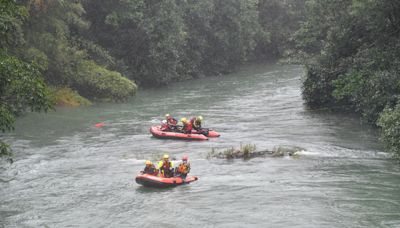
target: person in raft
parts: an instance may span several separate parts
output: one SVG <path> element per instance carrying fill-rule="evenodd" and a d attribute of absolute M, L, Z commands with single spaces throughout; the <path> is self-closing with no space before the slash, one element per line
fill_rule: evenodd
<path fill-rule="evenodd" d="M 175 131 L 177 130 L 177 125 L 178 121 L 169 114 L 166 114 L 165 116 L 166 118 L 164 122 L 163 120 L 164 125 L 163 123 L 162 130 L 166 130 Z"/>
<path fill-rule="evenodd" d="M 164 177 L 168 178 L 173 176 L 174 172 L 173 171 L 173 164 L 170 160 L 169 162 L 169 155 L 165 154 L 162 160 L 158 162 L 158 166 L 161 176 Z"/>
<path fill-rule="evenodd" d="M 147 160 L 145 163 L 146 166 L 145 167 L 143 171 L 140 172 L 143 174 L 147 174 L 156 176 L 158 175 L 158 171 L 154 165 L 150 160 Z"/>
<path fill-rule="evenodd" d="M 187 134 L 191 134 L 191 132 L 193 128 L 191 122 L 186 119 L 187 118 L 182 118 L 181 120 L 183 128 L 182 126 L 182 132 Z"/>
<path fill-rule="evenodd" d="M 192 124 L 193 129 L 197 130 L 195 131 L 200 131 L 202 128 L 201 124 L 202 126 L 203 117 L 201 116 L 196 116 L 198 117 L 193 117 L 190 119 L 190 123 Z"/>
<path fill-rule="evenodd" d="M 188 157 L 189 156 L 185 155 L 182 157 L 182 161 L 176 169 L 176 175 L 181 177 L 184 181 L 185 180 L 187 175 L 190 171 L 190 163 L 188 161 Z"/>

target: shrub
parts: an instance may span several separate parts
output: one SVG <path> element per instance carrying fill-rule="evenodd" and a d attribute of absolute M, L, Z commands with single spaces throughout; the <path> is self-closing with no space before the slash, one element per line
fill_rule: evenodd
<path fill-rule="evenodd" d="M 135 83 L 121 75 L 120 73 L 113 71 L 108 70 L 105 68 L 98 65 L 93 61 L 83 61 L 78 68 L 77 88 L 81 94 L 89 97 L 93 97 L 101 99 L 107 99 L 119 101 L 124 100 L 134 95 L 137 89 L 137 87 Z"/>
<path fill-rule="evenodd" d="M 381 113 L 379 118 L 376 124 L 382 128 L 382 132 L 381 139 L 383 142 L 387 150 L 394 152 L 396 157 L 400 158 L 400 105 L 398 105 L 393 109 L 389 108 L 383 109 L 385 110 Z"/>
<path fill-rule="evenodd" d="M 256 151 L 256 145 L 254 144 L 247 144 L 243 146 L 242 144 L 240 147 L 240 151 L 244 153 L 243 154 L 245 158 L 249 158 L 252 152 Z"/>
<path fill-rule="evenodd" d="M 324 68 L 315 64 L 311 64 L 306 66 L 306 74 L 304 79 L 303 77 L 303 81 L 302 92 L 303 98 L 309 106 L 313 108 L 317 108 L 323 106 L 328 106 L 334 104 L 334 99 L 331 94 L 333 89 L 332 87 L 331 78 L 333 77 L 329 71 L 329 69 Z"/>
<path fill-rule="evenodd" d="M 90 101 L 83 97 L 78 94 L 78 92 L 72 90 L 72 89 L 65 87 L 61 88 L 52 88 L 52 94 L 56 105 L 65 106 L 75 107 L 80 106 L 87 106 L 92 104 Z"/>
<path fill-rule="evenodd" d="M 361 114 L 366 121 L 373 123 L 375 123 L 379 116 L 380 112 L 382 112 L 385 106 L 394 107 L 398 99 L 399 85 L 392 82 L 397 81 L 398 76 L 397 72 L 381 71 L 365 69 L 361 71 L 353 70 L 349 73 L 341 75 L 335 80 L 332 81 L 335 88 L 332 95 L 337 99 L 338 103 L 350 105 L 356 112 Z"/>
<path fill-rule="evenodd" d="M 5 143 L 0 141 L 0 159 L 1 157 L 5 157 L 7 158 L 11 157 L 12 153 L 9 145 Z"/>

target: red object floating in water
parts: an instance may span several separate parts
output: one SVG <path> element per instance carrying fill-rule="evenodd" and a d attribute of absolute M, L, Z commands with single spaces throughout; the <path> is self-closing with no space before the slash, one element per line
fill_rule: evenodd
<path fill-rule="evenodd" d="M 100 128 L 104 126 L 104 123 L 100 122 L 102 123 L 96 123 L 95 126 L 96 128 Z"/>

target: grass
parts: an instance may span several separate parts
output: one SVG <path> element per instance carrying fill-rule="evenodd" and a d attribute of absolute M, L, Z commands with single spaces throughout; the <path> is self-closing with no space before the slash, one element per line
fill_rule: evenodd
<path fill-rule="evenodd" d="M 245 158 L 250 158 L 251 153 L 255 152 L 256 150 L 256 145 L 254 144 L 247 144 L 245 145 L 240 145 L 240 151 L 242 151 Z"/>
<path fill-rule="evenodd" d="M 304 151 L 304 148 L 296 147 L 288 147 L 280 146 L 276 147 L 272 150 L 266 150 L 256 151 L 256 144 L 248 144 L 242 145 L 242 143 L 238 149 L 233 147 L 226 149 L 222 150 L 218 150 L 213 147 L 207 155 L 207 159 L 215 158 L 226 159 L 236 159 L 240 158 L 245 160 L 257 157 L 263 157 L 267 156 L 272 157 L 280 157 L 287 156 L 298 157 L 300 151 Z"/>
<path fill-rule="evenodd" d="M 217 149 L 213 148 L 211 150 L 207 155 L 207 159 L 214 158 L 223 158 L 230 159 L 239 158 L 248 159 L 252 158 L 256 149 L 256 145 L 252 144 L 247 144 L 243 145 L 241 144 L 239 149 L 237 149 L 233 147 L 219 151 Z"/>

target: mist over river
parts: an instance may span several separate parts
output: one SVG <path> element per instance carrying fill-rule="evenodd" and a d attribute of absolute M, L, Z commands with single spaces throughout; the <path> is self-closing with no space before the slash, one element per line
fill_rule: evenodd
<path fill-rule="evenodd" d="M 132 101 L 120 104 L 102 103 L 89 107 L 73 108 L 61 108 L 47 114 L 29 114 L 17 120 L 16 130 L 6 136 L 6 141 L 13 146 L 15 162 L 11 165 L 4 165 L 0 172 L 0 226 L 7 227 L 319 227 L 400 227 L 400 166 L 383 149 L 378 140 L 378 130 L 360 122 L 357 116 L 309 110 L 304 106 L 301 96 L 301 78 L 304 73 L 302 67 L 268 64 L 243 67 L 239 72 L 230 75 L 210 77 L 178 83 L 160 88 L 140 90 Z M 188 185 L 162 190 L 144 188 L 135 183 L 134 177 L 144 166 L 144 160 L 153 159 L 165 152 L 178 159 L 184 154 L 188 154 L 192 167 L 191 174 L 198 176 L 199 180 Z M 171 140 L 162 140 L 151 137 L 148 127 L 159 123 L 167 112 L 177 117 L 201 115 L 205 118 L 204 125 L 220 132 L 222 137 L 199 142 Z M 257 158 L 245 161 L 235 160 L 205 159 L 211 148 L 224 148 L 237 147 L 249 143 L 255 144 L 258 149 L 271 149 L 278 146 L 297 147 L 305 148 L 298 157 Z M 104 128 L 95 128 L 94 123 L 104 122 Z"/>

